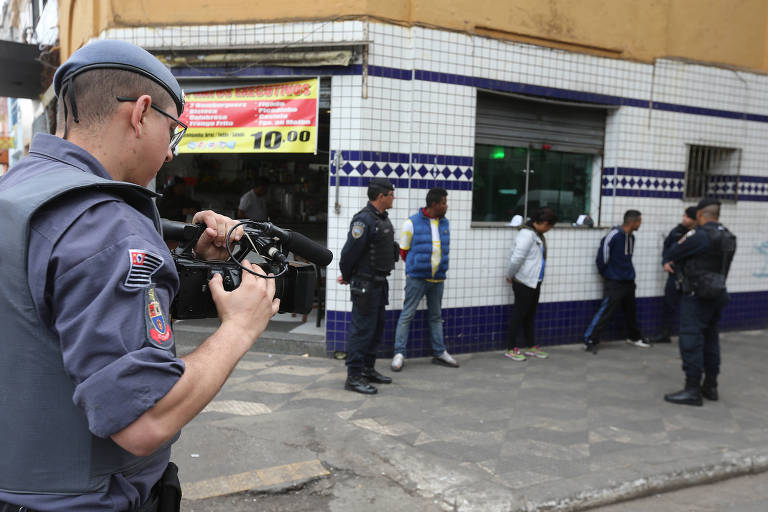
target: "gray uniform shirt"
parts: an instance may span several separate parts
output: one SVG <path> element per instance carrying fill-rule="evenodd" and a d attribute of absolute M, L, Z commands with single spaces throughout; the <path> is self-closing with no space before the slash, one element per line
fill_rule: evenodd
<path fill-rule="evenodd" d="M 170 303 L 178 287 L 178 277 L 169 251 L 150 220 L 115 195 L 95 191 L 91 193 L 66 196 L 48 204 L 33 217 L 29 239 L 28 282 L 41 322 L 59 338 L 65 368 L 75 385 L 74 402 L 83 412 L 93 435 L 106 438 L 128 426 L 164 396 L 179 379 L 185 367 L 172 349 L 173 338 L 168 315 Z M 105 492 L 71 496 L 0 493 L 0 500 L 42 511 L 86 510 L 95 512 L 131 510 L 146 500 L 152 487 L 160 478 L 170 457 L 170 445 L 156 463 L 135 474 L 114 474 Z M 105 168 L 91 155 L 76 145 L 50 135 L 36 135 L 28 155 L 1 180 L 23 179 L 51 166 L 76 168 L 111 180 Z M 90 205 L 84 213 L 72 221 L 67 220 L 74 203 Z M 40 463 L 44 464 L 45 454 L 40 454 Z"/>

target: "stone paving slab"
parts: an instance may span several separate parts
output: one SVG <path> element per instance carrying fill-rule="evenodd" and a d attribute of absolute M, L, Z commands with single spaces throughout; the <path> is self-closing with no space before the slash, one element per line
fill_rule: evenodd
<path fill-rule="evenodd" d="M 368 397 L 343 390 L 344 361 L 249 352 L 215 400 L 185 431 L 172 452 L 183 480 L 191 485 L 205 481 L 208 493 L 234 475 L 313 460 L 362 475 L 382 474 L 451 511 L 573 510 L 725 476 L 768 469 L 768 378 L 765 371 L 767 331 L 722 334 L 723 365 L 720 380 L 721 400 L 700 407 L 676 406 L 662 401 L 663 393 L 679 390 L 683 380 L 676 343 L 642 349 L 622 343 L 604 343 L 596 357 L 575 346 L 550 347 L 551 359 L 514 362 L 498 352 L 458 355 L 461 368 L 451 369 L 430 364 L 428 358 L 408 360 L 402 373 L 391 373 L 387 361 L 380 361 L 377 368 L 395 379 L 392 385 L 380 385 L 380 394 Z"/>

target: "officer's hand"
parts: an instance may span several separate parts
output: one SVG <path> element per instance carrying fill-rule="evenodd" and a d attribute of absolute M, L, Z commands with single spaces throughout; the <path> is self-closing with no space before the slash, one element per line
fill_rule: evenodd
<path fill-rule="evenodd" d="M 343 280 L 343 278 L 340 274 L 337 279 L 337 282 L 342 285 L 347 285 L 348 283 L 347 281 Z"/>
<path fill-rule="evenodd" d="M 265 279 L 243 271 L 241 283 L 235 290 L 228 292 L 224 290 L 221 276 L 216 273 L 208 283 L 223 327 L 230 327 L 239 329 L 246 334 L 245 342 L 249 345 L 263 332 L 272 316 L 278 312 L 280 300 L 274 299 L 275 289 L 275 279 Z M 265 273 L 260 267 L 245 260 L 241 264 L 258 273 Z"/>
<path fill-rule="evenodd" d="M 511 284 L 513 282 L 511 278 L 507 277 L 505 278 L 506 282 Z"/>
<path fill-rule="evenodd" d="M 226 248 L 225 239 L 228 231 L 238 222 L 230 218 L 216 213 L 210 210 L 205 210 L 195 214 L 193 218 L 193 223 L 198 223 L 202 222 L 208 227 L 200 237 L 194 249 L 196 254 L 203 259 L 210 260 L 224 260 L 228 259 L 229 255 Z M 243 233 L 242 225 L 234 231 L 229 242 L 239 241 Z"/>
<path fill-rule="evenodd" d="M 665 262 L 663 266 L 664 271 L 668 272 L 669 273 L 675 273 L 674 267 L 672 262 Z"/>

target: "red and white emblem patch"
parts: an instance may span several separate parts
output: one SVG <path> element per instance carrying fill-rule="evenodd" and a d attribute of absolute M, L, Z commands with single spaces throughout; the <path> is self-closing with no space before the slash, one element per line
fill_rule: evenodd
<path fill-rule="evenodd" d="M 148 338 L 147 343 L 158 348 L 169 349 L 174 346 L 174 341 L 172 337 L 172 331 L 170 326 L 164 317 L 161 306 L 156 294 L 155 288 L 151 286 L 146 289 L 145 301 L 146 309 L 145 320 Z"/>

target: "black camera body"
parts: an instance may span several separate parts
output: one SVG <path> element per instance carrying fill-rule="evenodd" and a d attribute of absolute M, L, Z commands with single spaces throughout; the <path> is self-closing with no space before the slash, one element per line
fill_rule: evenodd
<path fill-rule="evenodd" d="M 163 219 L 164 238 L 185 242 L 171 252 L 180 280 L 180 287 L 171 306 L 171 313 L 174 319 L 189 319 L 214 318 L 218 316 L 217 310 L 209 289 L 208 282 L 216 274 L 221 274 L 225 291 L 235 290 L 241 283 L 243 269 L 241 263 L 249 253 L 258 255 L 253 262 L 261 267 L 265 274 L 274 273 L 275 289 L 275 298 L 280 298 L 280 312 L 307 314 L 311 311 L 314 302 L 317 274 L 314 265 L 307 263 L 288 261 L 279 239 L 275 237 L 265 236 L 263 230 L 246 225 L 244 229 L 245 233 L 229 261 L 212 261 L 195 258 L 192 248 L 206 227 L 173 222 Z"/>

